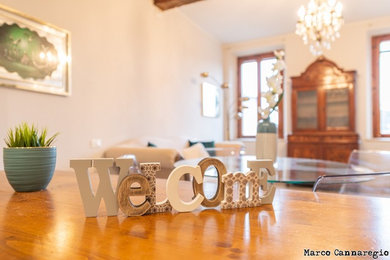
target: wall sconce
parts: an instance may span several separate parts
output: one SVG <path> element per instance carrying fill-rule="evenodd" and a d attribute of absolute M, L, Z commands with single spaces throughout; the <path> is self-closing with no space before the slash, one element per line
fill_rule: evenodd
<path fill-rule="evenodd" d="M 227 89 L 229 88 L 229 84 L 225 82 L 221 84 L 220 82 L 207 72 L 202 72 L 200 75 L 204 78 L 209 78 L 216 82 L 222 89 Z"/>
<path fill-rule="evenodd" d="M 248 101 L 249 101 L 249 97 L 241 97 L 237 100 L 240 102 L 237 110 L 237 113 L 235 113 L 234 118 L 237 120 L 242 118 L 243 114 L 243 112 L 241 112 L 245 109 L 248 109 L 248 106 L 246 106 L 242 105 L 243 102 Z M 233 106 L 233 105 L 234 104 L 230 105 Z"/>

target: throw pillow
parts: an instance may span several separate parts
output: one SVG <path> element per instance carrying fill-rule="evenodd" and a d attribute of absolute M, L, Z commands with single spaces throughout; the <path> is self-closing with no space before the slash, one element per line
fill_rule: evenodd
<path fill-rule="evenodd" d="M 193 142 L 189 140 L 189 145 L 190 147 L 198 143 L 202 143 L 205 148 L 215 148 L 215 142 L 213 141 L 197 141 Z M 216 154 L 216 152 L 214 151 L 208 151 L 208 154 L 211 156 L 215 156 Z"/>
<path fill-rule="evenodd" d="M 209 155 L 204 146 L 202 143 L 198 143 L 182 150 L 182 155 L 185 160 L 200 158 L 204 158 L 209 156 Z"/>
<path fill-rule="evenodd" d="M 147 143 L 147 147 L 156 147 L 158 146 L 153 143 L 149 142 Z"/>

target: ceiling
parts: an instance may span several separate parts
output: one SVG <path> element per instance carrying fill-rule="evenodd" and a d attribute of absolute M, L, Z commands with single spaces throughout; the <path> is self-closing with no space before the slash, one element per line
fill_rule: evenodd
<path fill-rule="evenodd" d="M 228 43 L 244 41 L 258 38 L 267 37 L 294 32 L 297 19 L 297 11 L 301 5 L 306 5 L 310 0 L 204 0 L 177 8 L 183 13 L 192 21 L 203 29 L 211 34 L 224 43 Z M 375 17 L 390 16 L 390 0 L 339 0 L 343 5 L 343 12 L 345 23 L 347 23 L 374 18 Z"/>

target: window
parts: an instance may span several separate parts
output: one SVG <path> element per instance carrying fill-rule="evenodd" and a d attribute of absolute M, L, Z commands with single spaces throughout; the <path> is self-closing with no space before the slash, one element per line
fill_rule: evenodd
<path fill-rule="evenodd" d="M 265 92 L 268 88 L 266 81 L 268 77 L 272 76 L 272 69 L 273 65 L 276 61 L 276 58 L 273 53 L 265 53 L 256 55 L 238 58 L 238 101 L 237 105 L 238 109 L 238 113 L 242 115 L 238 120 L 238 137 L 255 137 L 257 132 L 257 124 L 260 119 L 257 108 L 266 102 L 262 102 L 261 91 Z M 283 105 L 283 98 L 278 107 L 278 111 L 274 111 L 271 115 L 271 121 L 278 125 L 278 134 L 280 138 L 283 138 L 283 119 L 282 115 Z"/>
<path fill-rule="evenodd" d="M 374 137 L 390 137 L 390 104 L 389 100 L 390 94 L 390 72 L 389 74 L 390 66 L 390 34 L 386 35 L 376 36 L 372 38 L 372 83 L 373 105 L 373 131 Z"/>

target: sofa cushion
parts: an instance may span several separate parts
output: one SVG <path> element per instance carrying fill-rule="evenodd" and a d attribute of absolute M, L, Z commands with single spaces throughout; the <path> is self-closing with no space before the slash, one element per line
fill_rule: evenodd
<path fill-rule="evenodd" d="M 147 143 L 147 147 L 156 147 L 158 146 L 153 143 L 149 142 Z"/>
<path fill-rule="evenodd" d="M 215 142 L 213 141 L 198 141 L 192 142 L 194 141 L 189 140 L 189 145 L 190 147 L 198 143 L 202 143 L 205 148 L 215 148 Z M 208 151 L 208 153 L 210 156 L 214 156 L 216 155 L 215 151 Z"/>
<path fill-rule="evenodd" d="M 198 143 L 182 150 L 182 155 L 185 160 L 208 157 L 209 155 L 204 146 L 202 143 Z"/>
<path fill-rule="evenodd" d="M 135 138 L 133 139 L 135 142 L 142 143 L 144 147 L 147 146 L 148 142 L 149 142 L 155 145 L 160 148 L 170 148 L 178 150 L 176 151 L 180 151 L 184 148 L 188 147 L 188 138 L 180 137 L 163 138 L 151 136 L 143 136 L 141 137 Z"/>

